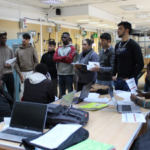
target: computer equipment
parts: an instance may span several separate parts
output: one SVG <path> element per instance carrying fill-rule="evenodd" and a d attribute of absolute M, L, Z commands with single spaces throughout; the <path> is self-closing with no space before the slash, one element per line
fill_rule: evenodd
<path fill-rule="evenodd" d="M 72 92 L 63 96 L 60 102 L 60 105 L 64 105 L 70 107 L 71 107 L 75 93 L 77 92 L 75 91 Z"/>
<path fill-rule="evenodd" d="M 83 101 L 84 99 L 85 98 L 89 96 L 87 95 L 89 95 L 92 84 L 92 82 L 84 86 L 83 87 L 81 93 L 79 97 L 75 97 L 73 100 L 74 103 L 77 104 Z"/>
<path fill-rule="evenodd" d="M 15 102 L 13 108 L 11 118 L 10 126 L 0 132 L 0 139 L 2 139 L 17 142 L 22 142 L 22 139 L 32 136 L 37 135 L 43 133 L 44 128 L 47 115 L 47 105 L 43 104 L 34 103 L 26 102 Z"/>
<path fill-rule="evenodd" d="M 141 113 L 141 110 L 139 106 L 125 105 L 118 105 L 117 101 L 114 96 L 113 94 L 113 90 L 111 89 L 108 90 L 108 91 L 110 95 L 111 99 L 113 102 L 117 111 L 119 112 L 117 113 Z"/>

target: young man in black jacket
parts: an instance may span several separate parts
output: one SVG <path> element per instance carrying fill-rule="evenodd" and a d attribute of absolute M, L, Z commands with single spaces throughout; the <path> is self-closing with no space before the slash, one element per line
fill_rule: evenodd
<path fill-rule="evenodd" d="M 136 85 L 138 81 L 137 77 L 140 73 L 144 66 L 143 57 L 141 49 L 137 42 L 136 42 L 132 39 L 130 37 L 132 30 L 132 25 L 128 22 L 122 22 L 118 24 L 118 35 L 121 39 L 122 37 L 122 41 L 116 44 L 115 49 L 115 60 L 113 72 L 113 77 L 115 88 L 115 90 L 120 90 L 129 91 L 129 88 L 126 82 L 126 80 L 133 78 L 135 78 L 136 83 Z M 116 79 L 116 75 L 117 73 L 117 77 Z"/>
<path fill-rule="evenodd" d="M 50 72 L 52 82 L 53 82 L 55 96 L 57 96 L 57 73 L 56 64 L 53 60 L 53 56 L 55 52 L 56 43 L 54 41 L 50 41 L 49 44 L 48 48 L 48 52 L 43 55 L 41 61 L 41 63 L 45 64 L 47 66 L 48 70 L 49 74 Z"/>

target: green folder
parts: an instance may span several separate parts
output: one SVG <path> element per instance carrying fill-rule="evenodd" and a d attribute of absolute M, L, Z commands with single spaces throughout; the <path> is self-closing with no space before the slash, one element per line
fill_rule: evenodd
<path fill-rule="evenodd" d="M 114 146 L 113 145 L 109 145 L 104 143 L 102 143 L 89 139 L 88 139 L 84 141 L 71 147 L 65 150 L 116 150 Z"/>
<path fill-rule="evenodd" d="M 79 109 L 88 110 L 98 110 L 104 108 L 108 106 L 107 104 L 94 103 L 90 103 L 79 107 Z"/>

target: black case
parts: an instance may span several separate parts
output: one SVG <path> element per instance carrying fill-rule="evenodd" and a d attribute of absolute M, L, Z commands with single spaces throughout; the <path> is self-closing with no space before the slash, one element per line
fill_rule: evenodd
<path fill-rule="evenodd" d="M 22 144 L 25 148 L 27 150 L 35 150 L 35 146 L 36 148 L 40 148 L 44 150 L 63 150 L 72 146 L 81 142 L 85 140 L 89 137 L 89 132 L 86 130 L 82 128 L 79 129 L 74 133 L 65 141 L 57 148 L 55 149 L 49 149 L 42 147 L 39 146 L 31 143 L 29 142 L 35 139 L 40 137 L 41 136 L 45 134 L 41 134 L 37 136 L 35 136 L 25 139 L 22 140 Z"/>

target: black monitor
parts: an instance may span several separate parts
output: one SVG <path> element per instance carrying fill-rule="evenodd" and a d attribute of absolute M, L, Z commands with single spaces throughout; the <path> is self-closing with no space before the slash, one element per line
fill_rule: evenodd
<path fill-rule="evenodd" d="M 28 102 L 15 102 L 14 104 L 11 118 L 10 127 L 14 127 L 23 129 L 32 130 L 39 132 L 43 132 L 44 126 L 45 128 L 45 124 L 47 113 L 47 105 L 43 104 L 34 103 Z"/>

